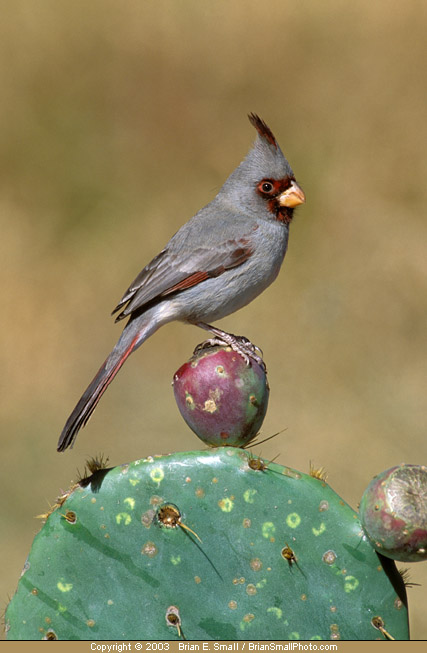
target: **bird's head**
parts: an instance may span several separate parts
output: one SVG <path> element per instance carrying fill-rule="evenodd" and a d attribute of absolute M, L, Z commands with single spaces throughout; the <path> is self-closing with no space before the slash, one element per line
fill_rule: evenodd
<path fill-rule="evenodd" d="M 259 217 L 289 224 L 292 219 L 294 208 L 305 202 L 305 194 L 297 183 L 293 172 L 287 160 L 283 154 L 273 133 L 267 125 L 258 115 L 251 113 L 248 118 L 257 131 L 256 141 L 244 160 L 229 177 L 220 192 L 221 196 L 232 204 L 235 209 L 253 214 Z"/>

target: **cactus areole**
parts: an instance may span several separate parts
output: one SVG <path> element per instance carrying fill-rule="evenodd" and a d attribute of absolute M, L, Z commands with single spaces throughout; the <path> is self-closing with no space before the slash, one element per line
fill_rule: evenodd
<path fill-rule="evenodd" d="M 376 476 L 371 482 L 363 495 L 360 505 L 360 519 L 367 537 L 376 550 L 385 556 L 404 562 L 413 562 L 427 560 L 427 467 L 418 465 L 403 464 L 387 470 Z"/>
<path fill-rule="evenodd" d="M 173 385 L 176 402 L 183 418 L 201 440 L 210 446 L 226 445 L 239 447 L 247 444 L 257 435 L 266 413 L 269 395 L 269 389 L 265 369 L 253 360 L 248 365 L 242 357 L 230 348 L 217 346 L 197 351 L 189 361 L 180 367 L 174 376 Z"/>

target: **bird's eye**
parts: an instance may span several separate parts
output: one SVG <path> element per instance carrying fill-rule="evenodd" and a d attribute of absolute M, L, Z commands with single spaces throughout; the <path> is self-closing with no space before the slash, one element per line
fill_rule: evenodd
<path fill-rule="evenodd" d="M 273 189 L 273 184 L 269 181 L 264 181 L 266 182 L 262 182 L 261 187 L 262 192 L 266 193 L 270 193 Z"/>

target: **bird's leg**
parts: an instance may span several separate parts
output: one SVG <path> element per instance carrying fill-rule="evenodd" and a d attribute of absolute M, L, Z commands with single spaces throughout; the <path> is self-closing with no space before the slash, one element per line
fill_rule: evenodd
<path fill-rule="evenodd" d="M 228 346 L 242 357 L 249 366 L 251 359 L 258 363 L 265 371 L 266 367 L 262 358 L 262 352 L 260 348 L 250 342 L 250 340 L 243 336 L 239 336 L 225 332 L 218 328 L 203 322 L 198 322 L 195 325 L 214 334 L 215 337 L 207 340 L 197 346 L 194 352 L 195 353 L 207 347 L 219 345 L 222 346 Z M 257 352 L 261 354 L 260 356 Z"/>

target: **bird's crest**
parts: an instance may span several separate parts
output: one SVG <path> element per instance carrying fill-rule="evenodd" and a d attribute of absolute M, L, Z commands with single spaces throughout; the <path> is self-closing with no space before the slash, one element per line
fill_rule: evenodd
<path fill-rule="evenodd" d="M 274 146 L 277 150 L 278 145 L 276 140 L 272 132 L 266 123 L 255 113 L 250 113 L 248 117 L 251 123 L 255 128 L 260 136 L 268 141 L 269 144 Z"/>

